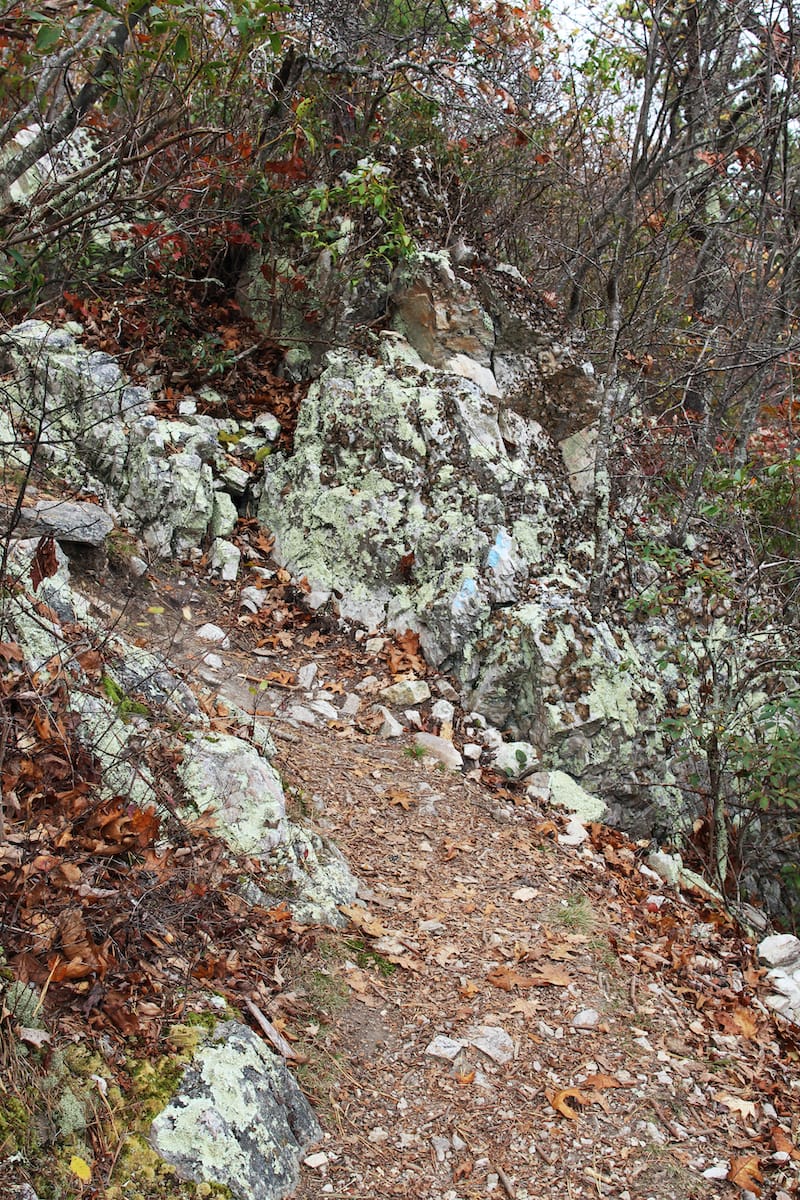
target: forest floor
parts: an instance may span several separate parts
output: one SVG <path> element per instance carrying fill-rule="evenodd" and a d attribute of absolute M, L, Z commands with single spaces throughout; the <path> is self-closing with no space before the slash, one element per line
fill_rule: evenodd
<path fill-rule="evenodd" d="M 307 1154 L 298 1200 L 393 1197 L 445 1200 L 490 1196 L 535 1200 L 588 1197 L 665 1200 L 762 1195 L 782 1200 L 800 1193 L 800 1064 L 796 1029 L 773 1015 L 764 1003 L 768 990 L 752 944 L 720 907 L 664 884 L 646 866 L 647 849 L 598 824 L 578 846 L 563 838 L 567 819 L 485 769 L 456 774 L 415 753 L 409 735 L 387 740 L 370 710 L 378 689 L 401 673 L 408 644 L 371 648 L 301 610 L 279 572 L 265 612 L 243 619 L 236 585 L 210 585 L 186 571 L 181 579 L 148 576 L 116 613 L 124 628 L 166 655 L 188 680 L 201 676 L 223 715 L 226 696 L 250 707 L 270 730 L 292 813 L 336 841 L 361 885 L 346 929 L 317 931 L 302 944 L 287 943 L 261 987 L 257 1001 L 295 1047 L 295 1070 L 325 1129 L 324 1142 Z M 362 708 L 355 717 L 303 726 L 285 716 L 288 702 L 306 703 L 321 692 L 330 699 L 360 693 Z M 230 635 L 229 649 L 212 648 L 223 664 L 211 673 L 201 663 L 210 648 L 194 636 L 204 621 L 216 622 Z M 307 694 L 298 689 L 298 672 L 313 662 L 317 674 Z M 465 721 L 457 715 L 455 742 Z"/>

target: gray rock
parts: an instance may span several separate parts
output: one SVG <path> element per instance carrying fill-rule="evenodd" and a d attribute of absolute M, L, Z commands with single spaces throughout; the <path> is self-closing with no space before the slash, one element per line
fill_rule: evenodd
<path fill-rule="evenodd" d="M 240 606 L 250 612 L 255 613 L 259 612 L 266 602 L 268 597 L 267 592 L 254 586 L 250 585 L 243 588 L 240 593 Z"/>
<path fill-rule="evenodd" d="M 607 811 L 604 801 L 586 791 L 567 774 L 561 771 L 552 771 L 549 775 L 549 798 L 551 803 L 564 808 L 575 814 L 584 822 L 602 821 Z"/>
<path fill-rule="evenodd" d="M 466 1040 L 452 1038 L 447 1035 L 440 1034 L 435 1036 L 425 1049 L 425 1053 L 430 1056 L 452 1062 L 467 1044 Z"/>
<path fill-rule="evenodd" d="M 425 754 L 435 759 L 450 770 L 460 770 L 463 765 L 463 758 L 451 742 L 446 739 L 427 733 L 419 732 L 414 735 L 414 744 L 424 750 Z"/>
<path fill-rule="evenodd" d="M 507 448 L 498 424 L 497 403 L 474 384 L 455 375 L 427 370 L 404 342 L 382 344 L 383 362 L 343 352 L 331 356 L 328 368 L 303 401 L 292 457 L 277 456 L 266 462 L 259 516 L 275 535 L 275 555 L 293 574 L 306 577 L 312 589 L 337 590 L 339 614 L 373 629 L 387 622 L 397 629 L 419 628 L 425 654 L 434 663 L 461 657 L 483 633 L 494 603 L 506 603 L 520 596 L 531 566 L 540 562 L 553 541 L 555 516 L 575 505 L 565 480 L 552 476 L 553 446 L 542 439 L 533 447 L 534 431 L 516 450 Z M 399 567 L 413 548 L 413 563 L 405 581 Z"/>
<path fill-rule="evenodd" d="M 310 662 L 303 665 L 297 672 L 297 683 L 300 688 L 306 691 L 310 690 L 318 673 L 318 664 L 314 662 Z"/>
<path fill-rule="evenodd" d="M 214 494 L 211 520 L 209 526 L 209 533 L 214 538 L 228 538 L 234 531 L 238 518 L 238 513 L 232 499 L 226 492 L 218 491 Z"/>
<path fill-rule="evenodd" d="M 600 1013 L 596 1009 L 588 1008 L 579 1011 L 573 1018 L 571 1023 L 574 1028 L 580 1030 L 588 1030 L 593 1029 L 600 1023 L 601 1017 Z"/>
<path fill-rule="evenodd" d="M 763 940 L 758 945 L 758 956 L 771 967 L 777 967 L 791 971 L 800 968 L 800 940 L 793 935 L 785 934 L 771 935 Z"/>
<path fill-rule="evenodd" d="M 289 720 L 294 723 L 313 727 L 319 724 L 317 715 L 307 706 L 294 704 L 289 706 L 287 715 Z"/>
<path fill-rule="evenodd" d="M 273 858 L 288 874 L 294 893 L 287 902 L 297 920 L 307 923 L 325 924 L 335 927 L 344 927 L 349 921 L 340 911 L 340 907 L 352 904 L 357 896 L 358 882 L 352 874 L 344 857 L 333 843 L 318 833 L 290 824 L 285 842 L 276 851 Z"/>
<path fill-rule="evenodd" d="M 212 569 L 219 574 L 223 581 L 234 581 L 238 575 L 241 558 L 241 552 L 235 544 L 218 536 L 211 545 L 210 560 Z"/>
<path fill-rule="evenodd" d="M 318 714 L 328 721 L 334 721 L 339 719 L 340 713 L 338 709 L 328 701 L 321 699 L 315 699 L 309 702 L 309 706 L 312 711 Z"/>
<path fill-rule="evenodd" d="M 195 635 L 199 640 L 211 642 L 219 645 L 223 648 L 228 648 L 230 644 L 229 639 L 225 631 L 218 626 L 212 623 L 205 623 L 196 630 Z"/>
<path fill-rule="evenodd" d="M 534 746 L 527 742 L 521 741 L 505 742 L 497 748 L 493 756 L 493 765 L 496 770 L 510 778 L 519 778 L 533 769 L 539 761 L 539 754 Z"/>
<path fill-rule="evenodd" d="M 276 770 L 248 743 L 232 735 L 216 733 L 197 737 L 184 745 L 182 761 L 176 771 L 185 790 L 186 802 L 195 813 L 214 812 L 218 818 L 218 833 L 235 852 L 253 856 L 265 856 L 287 838 L 288 834 L 283 788 Z"/>
<path fill-rule="evenodd" d="M 436 701 L 431 707 L 431 716 L 436 720 L 444 724 L 452 725 L 455 713 L 455 708 L 452 702 L 443 698 Z"/>
<path fill-rule="evenodd" d="M 60 541 L 65 541 L 97 547 L 102 545 L 115 525 L 112 518 L 96 504 L 88 502 L 42 500 L 21 509 L 18 522 L 13 530 L 14 536 L 27 537 L 49 535 Z M 0 506 L 0 521 L 8 521 L 12 511 L 6 506 Z"/>
<path fill-rule="evenodd" d="M 234 1021 L 218 1026 L 207 1043 L 199 1047 L 173 1099 L 151 1124 L 150 1141 L 157 1153 L 174 1167 L 180 1179 L 227 1185 L 237 1200 L 282 1200 L 296 1188 L 300 1163 L 306 1150 L 321 1139 L 323 1131 L 283 1060 L 274 1055 L 257 1035 L 243 1025 Z"/>
<path fill-rule="evenodd" d="M 469 1028 L 465 1035 L 469 1043 L 495 1062 L 502 1066 L 514 1059 L 515 1051 L 514 1042 L 508 1033 L 500 1027 L 484 1025 Z"/>
<path fill-rule="evenodd" d="M 380 730 L 381 736 L 385 738 L 396 738 L 401 736 L 404 732 L 404 727 L 385 706 L 377 706 L 377 709 L 383 718 L 383 723 Z"/>
<path fill-rule="evenodd" d="M 430 688 L 425 680 L 418 680 L 409 679 L 394 684 L 382 689 L 380 695 L 387 704 L 400 708 L 420 703 L 430 698 Z"/>

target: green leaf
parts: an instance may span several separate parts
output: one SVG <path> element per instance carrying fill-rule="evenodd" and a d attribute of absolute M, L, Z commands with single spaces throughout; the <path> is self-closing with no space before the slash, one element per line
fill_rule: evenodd
<path fill-rule="evenodd" d="M 34 48 L 37 52 L 44 53 L 53 48 L 61 38 L 61 28 L 51 23 L 40 25 L 35 41 Z"/>

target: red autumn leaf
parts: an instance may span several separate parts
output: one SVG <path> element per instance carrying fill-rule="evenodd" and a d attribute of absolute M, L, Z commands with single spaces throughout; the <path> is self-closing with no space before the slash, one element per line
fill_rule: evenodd
<path fill-rule="evenodd" d="M 45 535 L 39 539 L 30 568 L 30 577 L 33 590 L 36 591 L 43 580 L 52 577 L 58 569 L 55 540 L 51 535 Z"/>

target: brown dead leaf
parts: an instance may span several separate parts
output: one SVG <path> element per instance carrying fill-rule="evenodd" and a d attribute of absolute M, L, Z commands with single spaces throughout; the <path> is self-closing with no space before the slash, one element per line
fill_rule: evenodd
<path fill-rule="evenodd" d="M 568 987 L 572 981 L 566 972 L 556 967 L 551 967 L 545 964 L 539 973 L 531 976 L 525 976 L 514 970 L 503 966 L 498 966 L 488 973 L 487 980 L 494 986 L 506 991 L 510 991 L 517 987 L 522 989 L 535 987 L 550 986 Z"/>
<path fill-rule="evenodd" d="M 368 911 L 359 905 L 340 906 L 340 911 L 358 928 L 369 936 L 378 937 L 392 934 L 378 919 L 372 917 Z"/>
<path fill-rule="evenodd" d="M 583 1084 L 588 1090 L 599 1091 L 607 1089 L 634 1086 L 631 1084 L 625 1084 L 614 1077 L 603 1073 L 596 1073 L 587 1077 Z"/>
<path fill-rule="evenodd" d="M 268 681 L 277 684 L 278 686 L 290 688 L 296 686 L 296 677 L 291 671 L 272 671 L 266 673 L 264 678 Z"/>
<path fill-rule="evenodd" d="M 742 1036 L 749 1039 L 757 1037 L 759 1026 L 754 1011 L 741 1005 L 734 1005 L 730 1011 L 723 1011 L 718 1014 L 719 1023 L 725 1032 L 734 1035 Z"/>
<path fill-rule="evenodd" d="M 536 975 L 532 977 L 527 986 L 545 986 L 568 987 L 572 981 L 567 972 L 560 968 L 544 963 Z"/>
<path fill-rule="evenodd" d="M 519 997 L 514 1000 L 511 1005 L 511 1012 L 515 1013 L 519 1013 L 525 1017 L 531 1019 L 540 1015 L 540 1009 L 539 1004 L 536 1000 L 530 999 L 526 999 Z"/>
<path fill-rule="evenodd" d="M 757 1119 L 758 1111 L 758 1107 L 756 1103 L 744 1099 L 740 1097 L 727 1094 L 723 1092 L 719 1092 L 713 1097 L 716 1102 L 724 1106 L 730 1111 L 738 1114 L 745 1120 L 753 1120 Z"/>
<path fill-rule="evenodd" d="M 469 1086 L 474 1080 L 476 1072 L 474 1070 L 463 1072 L 457 1072 L 455 1075 L 456 1082 L 461 1086 Z"/>
<path fill-rule="evenodd" d="M 752 1192 L 757 1196 L 761 1195 L 761 1190 L 758 1186 L 763 1180 L 757 1155 L 749 1154 L 737 1158 L 732 1161 L 728 1172 L 727 1179 L 741 1189 Z"/>
<path fill-rule="evenodd" d="M 32 588 L 35 592 L 43 580 L 51 577 L 58 571 L 58 564 L 55 540 L 52 535 L 45 535 L 39 539 L 30 568 L 30 576 Z"/>
<path fill-rule="evenodd" d="M 571 1120 L 578 1120 L 579 1113 L 566 1102 L 570 1099 L 580 1105 L 587 1105 L 592 1101 L 576 1088 L 561 1089 L 554 1093 L 546 1093 L 547 1100 L 554 1109 L 561 1115 Z"/>
<path fill-rule="evenodd" d="M 474 1164 L 472 1160 L 464 1160 L 456 1166 L 453 1172 L 453 1182 L 458 1182 L 459 1180 L 469 1178 L 473 1172 Z"/>
<path fill-rule="evenodd" d="M 776 1125 L 771 1128 L 770 1133 L 770 1137 L 773 1148 L 777 1152 L 782 1152 L 788 1154 L 794 1160 L 800 1159 L 800 1153 L 796 1148 L 788 1134 L 781 1127 Z"/>
<path fill-rule="evenodd" d="M 398 788 L 390 788 L 387 793 L 391 806 L 400 806 L 404 811 L 408 811 L 414 806 L 416 802 L 415 798 L 408 792 Z"/>

